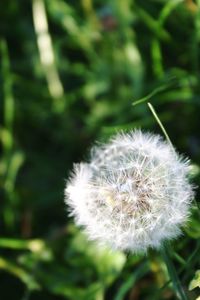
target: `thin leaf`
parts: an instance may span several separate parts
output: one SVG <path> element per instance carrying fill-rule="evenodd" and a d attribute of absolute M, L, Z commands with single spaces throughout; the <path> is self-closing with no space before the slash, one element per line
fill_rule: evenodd
<path fill-rule="evenodd" d="M 133 107 L 134 106 L 147 101 L 159 93 L 161 93 L 161 92 L 166 90 L 167 89 L 173 85 L 171 84 L 173 84 L 175 83 L 171 81 L 175 78 L 173 77 L 174 78 L 170 78 L 169 82 L 166 83 L 156 88 L 150 93 L 142 98 L 139 99 L 132 103 Z"/>
<path fill-rule="evenodd" d="M 178 298 L 182 300 L 189 300 L 189 299 L 184 290 L 179 279 L 178 275 L 172 260 L 171 258 L 169 249 L 167 243 L 165 243 L 161 249 L 161 252 L 163 259 L 165 262 L 169 275 L 173 285 L 173 287 L 176 293 Z"/>
<path fill-rule="evenodd" d="M 151 103 L 148 103 L 148 105 L 152 113 L 160 127 L 163 132 L 163 133 L 165 136 L 170 145 L 173 147 L 172 143 L 163 125 L 156 112 Z"/>

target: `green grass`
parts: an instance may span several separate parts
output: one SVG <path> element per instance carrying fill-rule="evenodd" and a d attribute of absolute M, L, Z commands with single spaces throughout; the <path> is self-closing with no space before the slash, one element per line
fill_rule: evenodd
<path fill-rule="evenodd" d="M 200 0 L 195 0 L 148 0 L 120 0 L 114 1 L 96 0 L 68 1 L 64 0 L 26 1 L 8 0 L 6 5 L 0 3 L 0 154 L 0 277 L 1 299 L 30 300 L 38 299 L 103 300 L 138 300 L 176 300 L 178 294 L 195 300 L 200 294 L 198 277 L 200 249 L 199 192 L 197 188 L 196 198 L 192 205 L 192 214 L 189 222 L 183 229 L 183 235 L 171 244 L 169 254 L 171 261 L 166 260 L 170 271 L 168 274 L 161 252 L 151 251 L 148 256 L 137 256 L 118 252 L 112 257 L 109 251 L 101 252 L 94 244 L 87 241 L 81 230 L 76 228 L 72 219 L 68 217 L 63 200 L 63 191 L 65 182 L 71 171 L 73 163 L 87 159 L 89 147 L 96 141 L 106 141 L 112 134 L 121 129 L 128 130 L 139 128 L 168 136 L 176 149 L 190 158 L 192 163 L 191 179 L 197 187 L 200 182 L 200 143 L 199 136 L 200 120 L 199 116 L 200 102 L 200 53 L 199 49 L 200 37 Z M 46 20 L 48 25 L 43 33 L 36 25 L 41 19 Z M 36 4 L 40 12 L 35 11 Z M 44 40 L 41 46 L 42 33 Z M 147 102 L 151 102 L 148 108 Z"/>

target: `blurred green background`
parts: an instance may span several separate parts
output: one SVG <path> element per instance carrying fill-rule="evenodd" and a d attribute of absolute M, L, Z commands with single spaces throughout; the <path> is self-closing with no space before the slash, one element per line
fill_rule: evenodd
<path fill-rule="evenodd" d="M 176 299 L 160 254 L 155 251 L 150 251 L 149 256 L 138 256 L 99 249 L 95 243 L 90 243 L 69 217 L 62 197 L 65 183 L 74 162 L 87 159 L 89 147 L 97 140 L 104 141 L 117 130 L 139 128 L 162 134 L 147 105 L 146 99 L 153 104 L 173 143 L 178 150 L 191 158 L 193 166 L 190 175 L 197 186 L 200 181 L 200 50 L 200 1 L 184 0 L 81 0 L 77 1 L 69 0 L 7 0 L 0 3 L 0 162 L 0 300 L 49 300 L 53 299 L 88 300 L 131 300 Z M 181 238 L 172 245 L 171 254 L 185 290 L 190 299 L 196 299 L 200 294 L 200 225 L 199 196 L 198 191 L 192 210 L 192 217 Z M 135 105 L 131 104 L 140 99 L 145 100 Z"/>

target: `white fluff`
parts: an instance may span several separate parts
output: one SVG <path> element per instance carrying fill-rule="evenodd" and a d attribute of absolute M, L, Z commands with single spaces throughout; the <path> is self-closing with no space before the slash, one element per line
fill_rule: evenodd
<path fill-rule="evenodd" d="M 72 215 L 75 217 L 76 222 L 84 227 L 90 239 L 94 239 L 105 244 L 109 244 L 115 249 L 129 250 L 136 253 L 142 251 L 146 251 L 149 247 L 158 248 L 164 240 L 175 238 L 181 233 L 180 226 L 187 220 L 189 213 L 189 208 L 193 195 L 193 188 L 189 183 L 187 178 L 189 170 L 189 162 L 178 155 L 172 147 L 159 136 L 147 133 L 136 130 L 129 133 L 120 133 L 113 137 L 107 144 L 94 147 L 91 152 L 91 158 L 89 163 L 82 163 L 75 165 L 73 174 L 67 183 L 65 191 L 65 200 L 69 207 Z"/>

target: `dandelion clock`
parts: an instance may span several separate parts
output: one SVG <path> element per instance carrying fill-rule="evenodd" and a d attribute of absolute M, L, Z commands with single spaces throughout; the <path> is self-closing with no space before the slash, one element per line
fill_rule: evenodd
<path fill-rule="evenodd" d="M 186 222 L 189 215 L 189 209 L 194 190 L 188 181 L 189 162 L 177 153 L 170 143 L 164 141 L 160 136 L 136 130 L 128 133 L 120 133 L 110 139 L 107 144 L 96 146 L 91 149 L 91 155 L 88 163 L 84 163 L 76 164 L 70 179 L 67 183 L 65 191 L 65 200 L 78 225 L 83 226 L 90 239 L 96 240 L 103 244 L 107 244 L 115 249 L 126 250 L 133 253 L 146 252 L 148 248 L 159 248 L 164 241 L 170 240 L 176 238 L 181 232 L 181 226 Z"/>

